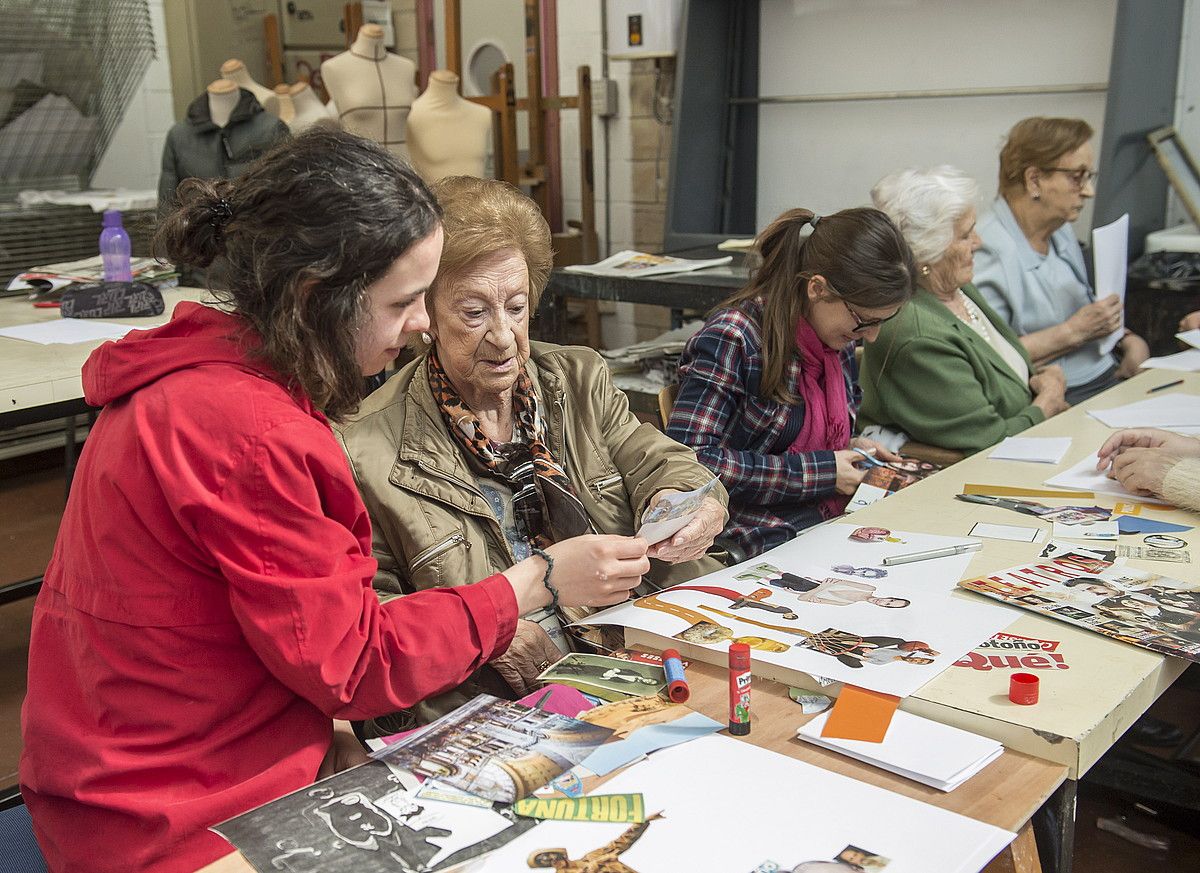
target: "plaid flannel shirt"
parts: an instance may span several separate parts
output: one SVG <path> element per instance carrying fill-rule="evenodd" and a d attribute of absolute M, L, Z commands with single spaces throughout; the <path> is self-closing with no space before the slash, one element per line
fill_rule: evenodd
<path fill-rule="evenodd" d="M 762 371 L 761 304 L 752 304 L 743 309 L 726 309 L 714 314 L 686 346 L 679 367 L 680 389 L 668 425 L 668 436 L 695 449 L 699 460 L 716 474 L 729 492 L 730 519 L 723 535 L 739 543 L 752 556 L 786 542 L 802 530 L 822 520 L 819 501 L 835 493 L 836 465 L 833 450 L 797 453 L 786 452 L 801 430 L 805 413 L 804 401 L 789 405 L 758 397 Z M 853 344 L 840 352 L 852 429 L 861 397 Z M 787 365 L 785 380 L 799 396 L 801 359 L 797 350 Z"/>

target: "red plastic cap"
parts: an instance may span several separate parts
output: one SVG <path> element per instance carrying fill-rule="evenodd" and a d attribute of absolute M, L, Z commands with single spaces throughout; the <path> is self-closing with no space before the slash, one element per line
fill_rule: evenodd
<path fill-rule="evenodd" d="M 1037 703 L 1039 698 L 1039 679 L 1036 675 L 1029 673 L 1014 673 L 1010 678 L 1009 698 L 1011 702 L 1021 705 L 1032 705 Z"/>
<path fill-rule="evenodd" d="M 750 646 L 745 643 L 732 643 L 728 651 L 729 665 L 731 669 L 749 669 L 750 659 Z"/>

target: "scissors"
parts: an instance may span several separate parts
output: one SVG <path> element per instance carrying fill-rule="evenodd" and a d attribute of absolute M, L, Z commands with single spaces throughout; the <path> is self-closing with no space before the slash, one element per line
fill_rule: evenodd
<path fill-rule="evenodd" d="M 851 450 L 860 454 L 869 466 L 878 467 L 884 467 L 888 466 L 885 462 L 881 461 L 870 454 L 868 450 L 856 447 L 852 447 Z"/>

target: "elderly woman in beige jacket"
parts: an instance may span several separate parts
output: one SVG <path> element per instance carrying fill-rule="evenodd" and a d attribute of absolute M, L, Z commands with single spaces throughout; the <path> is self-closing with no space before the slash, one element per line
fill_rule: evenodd
<path fill-rule="evenodd" d="M 426 298 L 431 323 L 421 355 L 365 400 L 357 418 L 341 428 L 340 435 L 371 518 L 378 571 L 375 584 L 380 596 L 399 595 L 433 587 L 459 585 L 485 577 L 550 544 L 584 533 L 633 536 L 645 511 L 666 494 L 694 489 L 714 480 L 692 451 L 632 416 L 623 393 L 613 385 L 607 366 L 594 350 L 529 342 L 529 318 L 548 279 L 552 256 L 550 229 L 533 203 L 517 190 L 501 182 L 461 176 L 444 179 L 432 187 L 444 209 L 445 243 L 437 277 Z M 391 727 L 420 723 L 483 689 L 511 697 L 525 692 L 540 669 L 572 649 L 565 625 L 587 613 L 547 607 L 523 618 L 511 649 L 469 683 Z M 648 555 L 673 566 L 658 566 L 660 575 L 679 582 L 720 568 L 704 554 L 726 522 L 726 491 L 717 483 L 695 518 L 674 536 L 649 548 Z"/>
<path fill-rule="evenodd" d="M 1111 436 L 1099 450 L 1098 469 L 1107 470 L 1109 476 L 1119 481 L 1124 488 L 1133 493 L 1161 498 L 1178 507 L 1200 512 L 1200 439 L 1153 428 L 1139 428 L 1119 431 Z"/>

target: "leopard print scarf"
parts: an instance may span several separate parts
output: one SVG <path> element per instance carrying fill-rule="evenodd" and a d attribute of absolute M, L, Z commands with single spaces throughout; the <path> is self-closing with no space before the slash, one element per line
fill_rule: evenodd
<path fill-rule="evenodd" d="M 483 432 L 477 416 L 464 402 L 445 373 L 434 349 L 427 356 L 427 377 L 434 398 L 453 438 L 464 451 L 476 459 L 490 475 L 508 484 L 513 492 L 513 508 L 519 531 L 533 547 L 544 548 L 552 543 L 594 531 L 585 509 L 564 470 L 552 455 L 546 444 L 545 424 L 531 380 L 522 368 L 513 389 L 514 441 L 503 445 L 491 441 Z"/>

